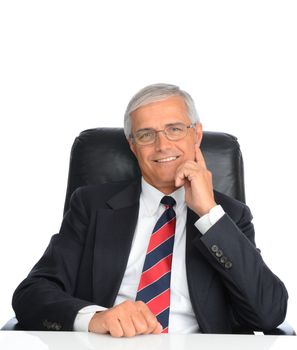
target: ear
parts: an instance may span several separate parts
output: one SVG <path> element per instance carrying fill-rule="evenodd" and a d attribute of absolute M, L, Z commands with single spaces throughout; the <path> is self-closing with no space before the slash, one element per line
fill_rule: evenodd
<path fill-rule="evenodd" d="M 195 142 L 200 148 L 200 146 L 203 136 L 202 124 L 201 123 L 197 123 L 195 126 L 194 130 L 195 134 Z"/>

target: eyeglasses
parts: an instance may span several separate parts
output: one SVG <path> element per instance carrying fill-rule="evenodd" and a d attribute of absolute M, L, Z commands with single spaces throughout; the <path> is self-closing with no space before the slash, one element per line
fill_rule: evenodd
<path fill-rule="evenodd" d="M 138 130 L 134 135 L 130 135 L 131 139 L 135 141 L 136 144 L 141 145 L 150 145 L 154 143 L 156 141 L 157 133 L 162 132 L 163 132 L 167 139 L 171 141 L 176 141 L 181 139 L 185 137 L 189 128 L 194 128 L 195 124 L 195 123 L 192 124 L 188 126 L 182 123 L 176 123 L 166 126 L 163 130 L 159 130 L 151 129 L 150 128 Z"/>

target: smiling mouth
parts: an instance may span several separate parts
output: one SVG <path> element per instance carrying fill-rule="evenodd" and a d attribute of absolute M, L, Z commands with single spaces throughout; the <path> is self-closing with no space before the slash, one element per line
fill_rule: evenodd
<path fill-rule="evenodd" d="M 153 161 L 159 163 L 164 163 L 173 161 L 177 159 L 178 158 L 180 157 L 178 156 L 173 156 L 169 157 L 156 160 Z"/>

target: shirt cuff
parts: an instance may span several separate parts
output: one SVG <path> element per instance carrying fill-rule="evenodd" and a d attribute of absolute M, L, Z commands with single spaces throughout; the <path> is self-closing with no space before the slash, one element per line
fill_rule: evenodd
<path fill-rule="evenodd" d="M 101 311 L 107 310 L 107 308 L 95 305 L 89 305 L 79 310 L 76 317 L 74 321 L 73 329 L 74 331 L 83 332 L 88 332 L 88 329 L 89 323 L 96 312 Z"/>
<path fill-rule="evenodd" d="M 217 205 L 211 209 L 208 213 L 204 215 L 195 222 L 195 225 L 198 230 L 203 234 L 204 234 L 221 218 L 225 213 L 221 205 Z"/>

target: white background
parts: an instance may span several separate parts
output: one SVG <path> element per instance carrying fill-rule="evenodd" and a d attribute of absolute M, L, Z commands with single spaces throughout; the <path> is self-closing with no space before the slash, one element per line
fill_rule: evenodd
<path fill-rule="evenodd" d="M 287 320 L 297 329 L 296 234 L 296 144 L 297 50 L 296 45 L 297 23 L 297 4 L 295 0 L 203 1 L 148 0 L 102 1 L 28 1 L 1 0 L 0 5 L 0 109 L 1 124 L 0 257 L 1 288 L 0 309 L 0 326 L 14 314 L 10 306 L 12 293 L 43 252 L 52 234 L 58 232 L 62 218 L 68 171 L 70 149 L 74 139 L 81 130 L 101 126 L 122 126 L 122 118 L 127 102 L 134 93 L 147 84 L 159 82 L 173 83 L 190 92 L 194 99 L 205 129 L 223 131 L 236 135 L 239 139 L 244 157 L 247 202 L 254 215 L 257 243 L 267 264 L 286 283 L 290 296 Z"/>

